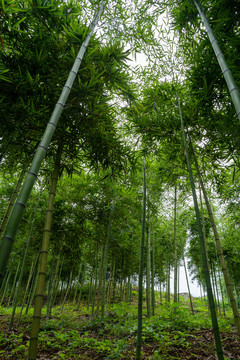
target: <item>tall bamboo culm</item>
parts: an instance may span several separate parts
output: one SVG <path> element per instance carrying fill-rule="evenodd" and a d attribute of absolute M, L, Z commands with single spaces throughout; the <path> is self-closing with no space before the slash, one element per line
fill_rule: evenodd
<path fill-rule="evenodd" d="M 144 257 L 144 247 L 145 235 L 146 213 L 146 177 L 145 160 L 145 156 L 143 159 L 143 190 L 142 211 L 142 218 L 141 233 L 140 254 L 139 272 L 138 289 L 138 322 L 137 337 L 136 356 L 136 360 L 140 360 L 141 355 L 142 333 L 142 313 L 143 291 L 143 279 Z"/>
<path fill-rule="evenodd" d="M 175 185 L 174 194 L 174 303 L 176 303 L 178 302 L 178 298 L 177 293 L 178 293 L 177 288 L 178 277 L 178 273 L 177 254 L 177 185 Z"/>
<path fill-rule="evenodd" d="M 199 240 L 202 258 L 203 269 L 207 290 L 208 299 L 210 312 L 211 316 L 213 330 L 215 341 L 216 349 L 218 360 L 224 360 L 220 335 L 215 305 L 212 290 L 209 271 L 207 262 L 207 258 L 205 250 L 203 232 L 200 214 L 197 199 L 195 186 L 192 173 L 188 151 L 187 143 L 186 139 L 184 125 L 181 110 L 179 98 L 178 97 L 178 102 L 179 114 L 181 123 L 182 133 L 184 148 L 187 164 L 192 192 L 193 199 L 195 212 L 197 223 L 199 236 Z"/>
<path fill-rule="evenodd" d="M 51 184 L 49 195 L 44 227 L 43 233 L 42 246 L 40 257 L 40 264 L 37 283 L 34 305 L 34 310 L 32 326 L 30 337 L 29 354 L 29 360 L 35 360 L 37 355 L 37 351 L 38 337 L 40 327 L 41 313 L 43 301 L 43 297 L 45 292 L 45 286 L 47 266 L 48 252 L 50 236 L 52 217 L 53 208 L 59 174 L 61 157 L 63 148 L 62 145 L 59 145 L 57 152 Z"/>
<path fill-rule="evenodd" d="M 0 286 L 2 281 L 7 263 L 8 261 L 19 224 L 23 215 L 24 210 L 26 206 L 33 187 L 37 178 L 41 165 L 44 159 L 49 145 L 69 95 L 84 55 L 92 34 L 102 13 L 104 7 L 107 1 L 105 0 L 100 2 L 99 7 L 93 20 L 89 27 L 89 31 L 78 53 L 73 66 L 70 72 L 61 94 L 53 112 L 42 139 L 38 147 L 27 175 L 11 213 L 4 233 L 0 243 Z"/>
<path fill-rule="evenodd" d="M 205 186 L 202 177 L 200 170 L 191 139 L 189 136 L 188 136 L 195 165 L 203 194 L 206 205 L 214 236 L 216 244 L 218 257 L 221 265 L 222 271 L 224 278 L 225 284 L 232 309 L 236 326 L 240 336 L 240 317 L 239 312 L 234 295 L 232 286 L 230 278 L 225 261 L 221 244 L 220 239 L 211 206 Z"/>
<path fill-rule="evenodd" d="M 231 71 L 228 66 L 224 55 L 221 50 L 217 40 L 213 31 L 211 28 L 209 23 L 201 7 L 199 2 L 197 0 L 193 0 L 196 7 L 202 20 L 207 31 L 208 36 L 214 51 L 217 59 L 222 71 L 224 77 L 230 93 L 239 121 L 240 119 L 240 95 L 239 90 L 237 86 Z"/>

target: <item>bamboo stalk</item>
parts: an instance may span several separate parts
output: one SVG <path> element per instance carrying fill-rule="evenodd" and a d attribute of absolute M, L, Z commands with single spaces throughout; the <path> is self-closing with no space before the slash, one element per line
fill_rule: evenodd
<path fill-rule="evenodd" d="M 221 50 L 217 40 L 212 29 L 211 28 L 209 23 L 198 1 L 197 0 L 193 0 L 201 18 L 206 28 L 209 39 L 214 51 L 219 64 L 226 82 L 228 88 L 235 108 L 239 121 L 240 119 L 240 93 L 231 71 L 228 66 L 224 55 Z"/>
<path fill-rule="evenodd" d="M 143 157 L 143 190 L 142 211 L 142 217 L 141 236 L 140 255 L 139 270 L 138 291 L 139 292 L 138 297 L 138 324 L 137 335 L 136 356 L 136 360 L 140 360 L 141 355 L 142 333 L 142 314 L 143 292 L 143 271 L 144 265 L 143 261 L 144 255 L 145 230 L 146 216 L 146 176 L 145 161 L 145 157 Z"/>
<path fill-rule="evenodd" d="M 56 157 L 49 195 L 47 210 L 46 214 L 43 234 L 42 247 L 40 255 L 40 265 L 36 290 L 34 306 L 34 310 L 32 326 L 30 337 L 29 354 L 29 360 L 35 360 L 37 355 L 37 351 L 38 337 L 40 327 L 41 313 L 43 301 L 45 286 L 47 266 L 48 250 L 49 246 L 52 217 L 53 208 L 59 174 L 60 168 L 60 164 L 63 147 L 61 143 L 58 148 Z"/>
<path fill-rule="evenodd" d="M 203 193 L 204 198 L 208 212 L 216 244 L 218 257 L 221 265 L 222 271 L 224 278 L 225 284 L 232 309 L 236 326 L 240 336 L 240 317 L 238 309 L 234 295 L 232 286 L 230 278 L 224 257 L 222 248 L 216 224 L 208 196 L 202 177 L 199 167 L 198 163 L 193 147 L 190 136 L 188 136 L 195 165 L 200 183 Z"/>
<path fill-rule="evenodd" d="M 191 168 L 186 139 L 183 121 L 180 104 L 179 97 L 178 102 L 179 114 L 181 123 L 183 140 L 184 146 L 184 151 L 186 158 L 189 175 L 190 182 L 191 186 L 195 212 L 197 221 L 199 237 L 199 241 L 201 250 L 202 257 L 203 269 L 204 274 L 207 288 L 207 292 L 210 311 L 215 341 L 218 360 L 224 360 L 220 335 L 215 305 L 213 296 L 212 289 L 206 255 L 204 244 L 203 231 L 202 227 L 200 214 L 197 200 L 196 191 Z"/>
<path fill-rule="evenodd" d="M 17 230 L 29 197 L 38 175 L 42 163 L 45 157 L 48 148 L 67 100 L 69 95 L 78 71 L 92 34 L 97 24 L 107 0 L 103 0 L 99 5 L 99 7 L 93 20 L 89 27 L 89 31 L 79 51 L 64 87 L 47 126 L 45 132 L 36 152 L 31 165 L 16 202 L 13 208 L 7 224 L 6 229 L 0 243 L 0 286 L 2 281 L 7 263 L 10 255 Z"/>

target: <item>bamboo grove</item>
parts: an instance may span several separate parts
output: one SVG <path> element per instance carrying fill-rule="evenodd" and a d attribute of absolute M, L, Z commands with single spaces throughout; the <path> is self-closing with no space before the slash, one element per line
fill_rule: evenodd
<path fill-rule="evenodd" d="M 191 310 L 194 315 L 189 272 L 207 299 L 218 360 L 225 359 L 217 317 L 229 307 L 238 334 L 240 330 L 239 305 L 240 301 L 239 264 L 239 142 L 240 96 L 239 92 L 240 4 L 239 0 L 201 1 L 192 0 L 143 1 L 129 0 L 121 1 L 1 0 L 0 43 L 0 115 L 1 182 L 0 305 L 12 309 L 9 330 L 18 327 L 24 316 L 34 307 L 29 346 L 28 360 L 37 359 L 38 340 L 41 324 L 49 321 L 54 307 L 60 306 L 61 315 L 69 301 L 80 311 L 83 303 L 91 310 L 91 317 L 100 320 L 102 329 L 111 304 L 120 303 L 130 304 L 136 293 L 138 297 L 138 324 L 135 334 L 136 359 L 142 359 L 143 306 L 146 301 L 147 318 L 154 316 L 158 303 L 174 304 L 178 309 L 181 283 L 180 268 L 185 269 Z M 137 64 L 140 54 L 147 65 Z M 171 275 L 173 275 L 173 299 L 171 299 Z M 42 318 L 42 308 L 46 308 L 46 319 Z"/>

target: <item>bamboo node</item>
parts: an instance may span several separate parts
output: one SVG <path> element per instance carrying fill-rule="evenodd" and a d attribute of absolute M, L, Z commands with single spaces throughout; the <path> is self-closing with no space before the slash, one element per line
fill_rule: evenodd
<path fill-rule="evenodd" d="M 38 148 L 42 148 L 46 151 L 47 151 L 47 147 L 46 147 L 43 145 L 39 145 Z"/>
<path fill-rule="evenodd" d="M 235 87 L 231 89 L 230 92 L 230 93 L 236 90 L 239 90 L 237 89 L 239 88 Z"/>
<path fill-rule="evenodd" d="M 12 241 L 13 243 L 14 241 L 14 239 L 8 236 L 5 236 L 2 238 L 6 238 Z"/>
<path fill-rule="evenodd" d="M 36 173 L 32 171 L 28 171 L 28 174 L 34 175 L 37 179 L 37 174 Z"/>
<path fill-rule="evenodd" d="M 25 209 L 26 206 L 27 205 L 21 202 L 17 201 L 16 200 L 16 205 L 18 204 L 22 205 Z"/>
<path fill-rule="evenodd" d="M 53 122 L 49 122 L 49 124 L 53 125 L 56 129 L 57 125 Z"/>

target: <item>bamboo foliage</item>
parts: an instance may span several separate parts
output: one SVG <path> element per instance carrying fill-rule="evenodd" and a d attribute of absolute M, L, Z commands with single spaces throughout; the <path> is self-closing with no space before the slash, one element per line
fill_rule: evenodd
<path fill-rule="evenodd" d="M 215 305 L 212 289 L 209 271 L 208 266 L 206 253 L 204 243 L 204 238 L 201 220 L 200 213 L 197 200 L 196 191 L 191 168 L 186 139 L 184 125 L 181 110 L 180 101 L 178 97 L 178 105 L 179 113 L 181 124 L 183 141 L 184 147 L 184 151 L 186 158 L 188 171 L 189 173 L 189 178 L 191 186 L 195 212 L 197 222 L 200 246 L 202 258 L 203 270 L 204 275 L 207 289 L 207 293 L 212 323 L 217 355 L 219 360 L 224 360 L 220 335 Z"/>
<path fill-rule="evenodd" d="M 197 0 L 193 0 L 195 5 L 204 24 L 210 41 L 221 69 L 229 90 L 233 103 L 235 107 L 238 118 L 240 121 L 240 93 L 231 71 L 228 66 L 224 55 L 221 50 L 217 40 L 212 29 L 211 28 L 207 18 L 206 17 L 198 1 Z"/>
<path fill-rule="evenodd" d="M 0 284 L 3 278 L 5 269 L 9 258 L 18 227 L 29 197 L 38 175 L 42 163 L 45 157 L 48 148 L 67 100 L 75 79 L 83 58 L 91 37 L 101 15 L 107 0 L 101 2 L 92 22 L 89 27 L 89 31 L 81 46 L 67 80 L 47 126 L 41 141 L 34 156 L 33 160 L 24 182 L 17 200 L 14 206 L 0 244 Z"/>

